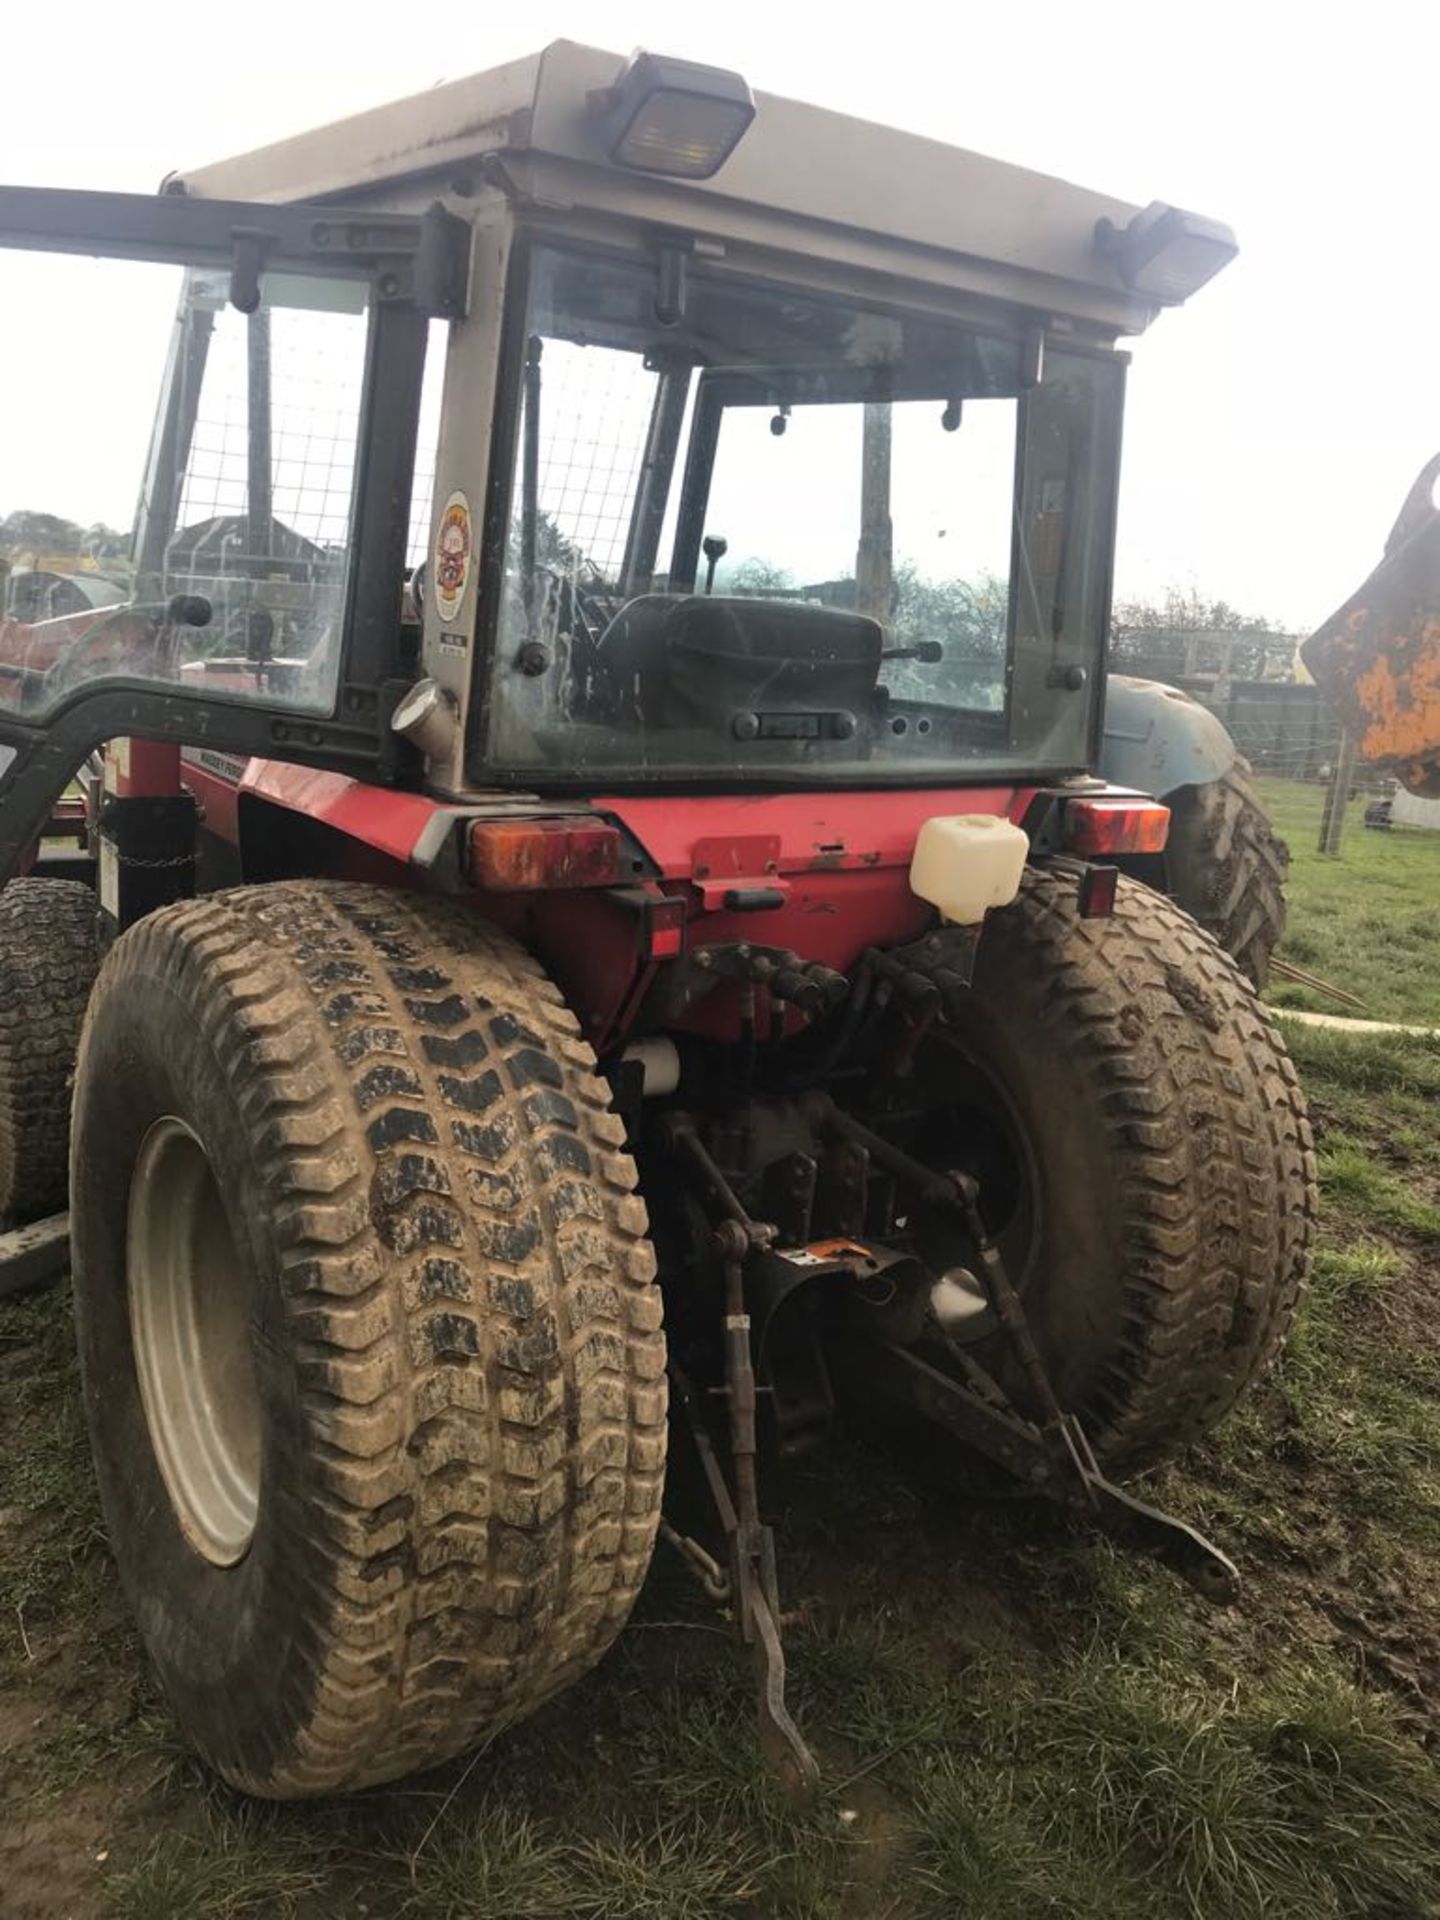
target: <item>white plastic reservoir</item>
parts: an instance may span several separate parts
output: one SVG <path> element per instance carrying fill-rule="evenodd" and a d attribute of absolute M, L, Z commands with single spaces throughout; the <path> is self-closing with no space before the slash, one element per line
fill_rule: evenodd
<path fill-rule="evenodd" d="M 968 925 L 979 923 L 988 910 L 1009 904 L 1016 896 L 1029 850 L 1028 836 L 1011 821 L 987 813 L 933 817 L 924 822 L 918 834 L 910 870 L 910 886 L 917 896 L 933 904 L 947 921 Z"/>

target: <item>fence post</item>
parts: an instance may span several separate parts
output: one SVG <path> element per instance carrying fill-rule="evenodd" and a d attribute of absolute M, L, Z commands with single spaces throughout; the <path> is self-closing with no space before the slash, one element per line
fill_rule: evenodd
<path fill-rule="evenodd" d="M 1322 817 L 1318 849 L 1322 855 L 1338 855 L 1340 851 L 1345 815 L 1354 768 L 1355 752 L 1353 738 L 1349 730 L 1342 727 L 1336 756 L 1327 790 Z"/>

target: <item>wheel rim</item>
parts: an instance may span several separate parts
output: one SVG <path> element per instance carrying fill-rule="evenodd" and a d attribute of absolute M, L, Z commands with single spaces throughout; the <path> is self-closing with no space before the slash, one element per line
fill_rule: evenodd
<path fill-rule="evenodd" d="M 196 1134 L 180 1119 L 168 1115 L 152 1124 L 142 1143 L 131 1185 L 127 1241 L 127 1276 L 133 1349 L 151 1443 L 180 1525 L 191 1545 L 215 1566 L 233 1566 L 243 1557 L 253 1535 L 258 1511 L 262 1420 L 253 1362 L 245 1270 L 208 1157 Z"/>

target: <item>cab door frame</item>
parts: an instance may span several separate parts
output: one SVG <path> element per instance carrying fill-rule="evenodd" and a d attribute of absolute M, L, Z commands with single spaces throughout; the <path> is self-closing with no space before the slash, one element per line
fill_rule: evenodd
<path fill-rule="evenodd" d="M 400 604 L 428 322 L 464 316 L 469 267 L 470 228 L 438 204 L 415 216 L 333 205 L 276 205 L 199 199 L 177 192 L 153 196 L 40 188 L 0 187 L 0 247 L 228 270 L 230 303 L 246 314 L 259 307 L 264 274 L 285 271 L 367 282 L 369 317 L 359 418 L 350 569 L 331 710 L 308 713 L 171 682 L 119 677 L 75 688 L 40 719 L 0 710 L 0 881 L 13 874 L 49 820 L 51 809 L 89 753 L 117 736 L 183 743 L 325 767 L 384 784 L 396 780 L 403 748 L 390 730 L 390 717 L 409 684 L 399 657 Z"/>

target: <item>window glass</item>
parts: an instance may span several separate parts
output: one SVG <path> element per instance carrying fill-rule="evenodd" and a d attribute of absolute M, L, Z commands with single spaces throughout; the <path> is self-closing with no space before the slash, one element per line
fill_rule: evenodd
<path fill-rule="evenodd" d="M 521 417 L 513 466 L 485 764 L 542 778 L 560 771 L 681 776 L 929 777 L 965 770 L 1083 766 L 1101 645 L 1118 414 L 1118 366 L 1098 358 L 1050 353 L 1041 384 L 1022 389 L 1019 337 L 692 272 L 682 316 L 659 320 L 654 267 L 539 250 L 533 259 L 524 338 Z"/>
<path fill-rule="evenodd" d="M 0 374 L 0 610 L 0 706 L 40 719 L 83 685 L 134 678 L 282 707 L 327 711 L 333 702 L 349 574 L 367 324 L 367 287 L 359 282 L 277 273 L 263 277 L 260 309 L 247 317 L 228 305 L 226 275 L 164 266 L 5 251 L 0 257 L 0 297 L 9 315 Z"/>
<path fill-rule="evenodd" d="M 406 553 L 407 570 L 424 562 L 430 548 L 446 356 L 449 337 L 449 321 L 431 319 L 429 324 L 423 375 Z"/>

